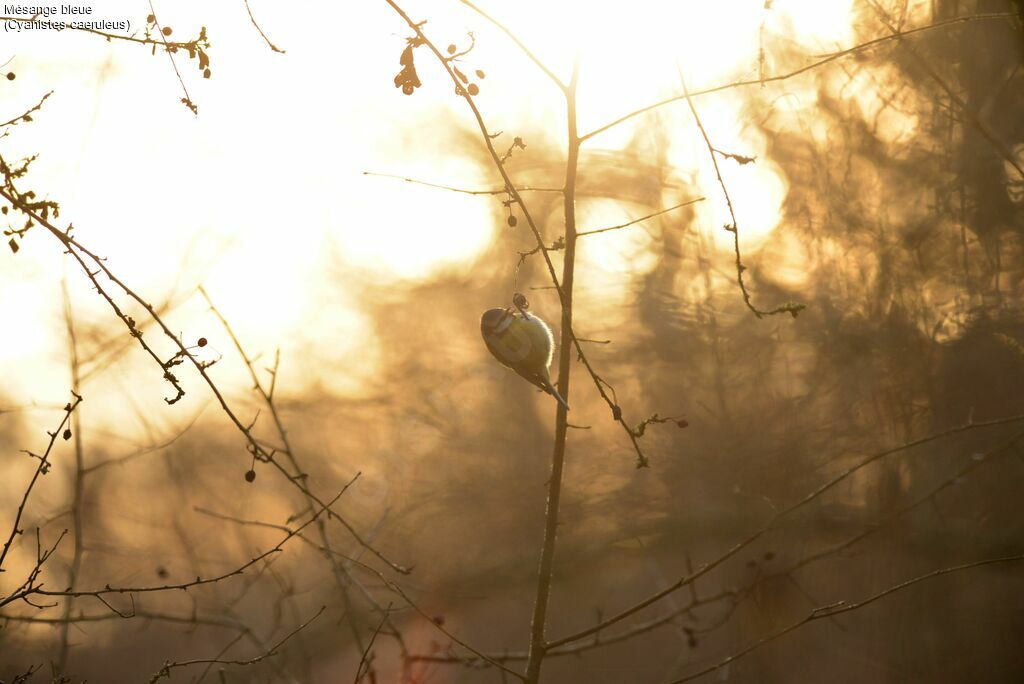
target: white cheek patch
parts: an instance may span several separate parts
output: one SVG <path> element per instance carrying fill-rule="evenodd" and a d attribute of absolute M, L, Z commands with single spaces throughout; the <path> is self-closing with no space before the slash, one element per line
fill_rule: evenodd
<path fill-rule="evenodd" d="M 513 315 L 507 315 L 499 325 L 494 328 L 494 333 L 499 335 L 504 333 L 511 325 L 514 319 Z"/>

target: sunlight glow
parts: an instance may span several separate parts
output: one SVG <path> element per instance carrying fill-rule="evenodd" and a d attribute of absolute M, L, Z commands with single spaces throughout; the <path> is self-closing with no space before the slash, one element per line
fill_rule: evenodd
<path fill-rule="evenodd" d="M 408 33 L 384 8 L 355 22 L 341 4 L 316 7 L 322 22 L 298 22 L 289 8 L 261 6 L 262 20 L 289 49 L 286 57 L 270 53 L 234 8 L 190 0 L 165 9 L 177 35 L 192 34 L 202 20 L 216 40 L 212 80 L 184 76 L 201 115 L 194 119 L 178 102 L 178 84 L 165 58 L 82 36 L 11 37 L 18 79 L 6 87 L 11 102 L 29 102 L 47 88 L 57 92 L 47 108 L 5 142 L 14 153 L 42 153 L 30 182 L 61 202 L 81 238 L 106 257 L 144 296 L 157 301 L 174 291 L 186 298 L 203 282 L 253 351 L 267 352 L 278 346 L 294 354 L 327 337 L 332 377 L 315 378 L 326 387 L 352 388 L 374 371 L 374 335 L 355 286 L 359 282 L 414 284 L 447 272 L 469 271 L 495 238 L 500 197 L 475 197 L 362 174 L 366 171 L 392 173 L 471 189 L 496 185 L 494 169 L 480 164 L 477 125 L 435 65 L 422 63 L 425 86 L 410 98 L 393 89 L 391 69 Z M 510 12 L 506 3 L 484 2 L 481 7 L 506 23 L 564 79 L 576 54 L 580 57 L 579 125 L 582 133 L 643 105 L 680 92 L 680 72 L 693 89 L 757 77 L 762 40 L 768 69 L 795 49 L 827 51 L 852 40 L 851 1 L 776 0 L 768 10 L 762 0 L 710 3 L 637 0 L 626 7 L 604 3 L 525 0 Z M 558 94 L 502 34 L 470 10 L 435 0 L 411 9 L 430 18 L 432 32 L 463 45 L 472 30 L 478 43 L 465 66 L 488 72 L 476 101 L 503 144 L 530 126 L 554 132 L 534 145 L 564 145 L 564 110 Z M 732 91 L 697 100 L 702 120 L 718 149 L 759 158 L 750 166 L 720 159 L 740 223 L 743 248 L 756 251 L 779 224 L 788 184 L 772 161 L 765 135 L 745 126 L 747 95 Z M 685 105 L 677 103 L 613 129 L 587 143 L 589 149 L 614 155 L 644 131 L 665 149 L 666 162 L 677 174 L 662 197 L 666 204 L 703 193 L 708 199 L 685 214 L 712 237 L 723 258 L 729 259 L 728 214 L 705 147 Z M 60 317 L 60 299 L 6 289 L 0 306 L 23 335 L 0 349 L 0 372 L 9 376 L 16 365 L 40 377 L 52 358 L 26 358 L 48 347 L 39 341 Z M 588 239 L 581 252 L 605 297 L 619 286 L 601 288 L 597 281 L 623 282 L 654 267 L 645 226 Z M 645 213 L 642 206 L 606 200 L 580 202 L 581 221 L 590 227 L 620 223 Z M 306 77 L 322 73 L 324 63 L 381 65 L 345 71 L 344 81 L 327 88 Z M 815 89 L 794 87 L 795 96 L 779 100 L 779 112 L 795 116 L 815 104 Z M 204 307 L 193 305 L 178 323 L 183 331 L 210 330 Z M 122 0 L 104 6 L 109 13 L 137 17 L 138 5 Z M 535 160 L 532 147 L 516 156 L 510 168 L 518 174 Z M 102 302 L 83 305 L 82 315 L 103 315 Z M 914 122 L 887 123 L 897 135 Z M 307 355 L 295 364 L 317 368 L 317 360 Z M 303 391 L 301 373 L 294 373 L 292 391 Z M 16 259 L 36 259 L 27 248 Z M 862 94 L 866 114 L 874 105 Z"/>

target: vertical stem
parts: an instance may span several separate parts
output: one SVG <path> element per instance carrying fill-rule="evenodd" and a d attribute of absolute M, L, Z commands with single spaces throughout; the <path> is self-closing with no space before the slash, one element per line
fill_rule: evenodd
<path fill-rule="evenodd" d="M 539 680 L 541 667 L 546 651 L 545 633 L 546 617 L 551 585 L 568 423 L 566 408 L 560 403 L 556 403 L 556 431 L 547 499 L 545 528 L 531 628 L 531 637 L 526 674 L 528 684 L 536 684 Z M 562 397 L 569 401 L 572 338 L 572 308 L 576 241 L 575 196 L 580 142 L 577 129 L 576 112 L 576 95 L 579 67 L 578 56 L 574 63 L 571 79 L 566 89 L 568 145 L 564 194 L 565 243 L 562 279 L 562 306 L 558 390 Z"/>
<path fill-rule="evenodd" d="M 71 506 L 72 531 L 74 544 L 73 555 L 69 569 L 67 584 L 70 591 L 74 589 L 81 565 L 83 549 L 82 509 L 83 489 L 83 449 L 81 433 L 80 412 L 75 412 L 71 417 L 71 426 L 74 442 L 75 466 L 73 485 L 73 498 Z M 75 394 L 81 394 L 80 379 L 80 361 L 72 308 L 66 279 L 63 279 L 62 286 L 65 322 L 68 336 L 72 389 Z M 57 666 L 57 672 L 62 674 L 66 667 L 70 647 L 69 640 L 70 621 L 75 597 L 67 596 L 64 601 L 60 648 Z"/>
<path fill-rule="evenodd" d="M 969 249 L 967 233 L 967 223 L 965 194 L 966 192 L 965 183 L 961 180 L 959 188 L 959 212 L 960 236 L 962 251 L 962 260 L 965 288 L 970 296 L 972 293 L 969 265 Z"/>

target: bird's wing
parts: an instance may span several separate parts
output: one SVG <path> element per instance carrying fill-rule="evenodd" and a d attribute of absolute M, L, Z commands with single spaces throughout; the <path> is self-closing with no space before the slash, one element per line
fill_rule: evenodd
<path fill-rule="evenodd" d="M 485 345 L 490 353 L 500 362 L 503 366 L 514 369 L 512 365 L 501 355 L 496 350 L 488 338 L 484 337 Z"/>
<path fill-rule="evenodd" d="M 514 371 L 520 376 L 543 390 L 547 391 L 546 385 L 549 381 L 529 369 L 528 364 L 520 363 L 510 363 L 497 352 L 490 342 L 485 338 L 485 345 L 492 355 L 504 366 Z"/>

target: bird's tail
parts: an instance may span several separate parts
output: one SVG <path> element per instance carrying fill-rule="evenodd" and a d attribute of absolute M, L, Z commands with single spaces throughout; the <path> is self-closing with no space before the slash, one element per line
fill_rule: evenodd
<path fill-rule="evenodd" d="M 545 391 L 553 396 L 561 405 L 565 407 L 566 411 L 570 410 L 569 406 L 565 400 L 551 384 L 551 383 L 545 380 L 544 385 Z"/>

